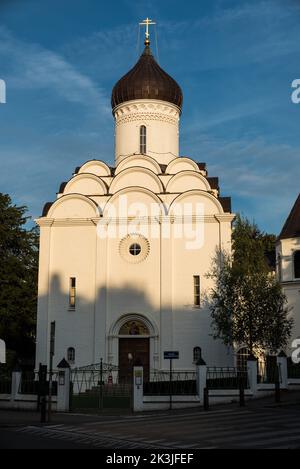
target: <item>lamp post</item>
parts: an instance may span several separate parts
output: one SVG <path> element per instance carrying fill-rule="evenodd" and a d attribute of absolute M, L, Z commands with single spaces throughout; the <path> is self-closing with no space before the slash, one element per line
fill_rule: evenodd
<path fill-rule="evenodd" d="M 51 420 L 52 394 L 52 385 L 53 365 L 53 359 L 55 347 L 55 321 L 51 321 L 50 334 L 50 353 L 49 374 L 49 388 L 48 409 L 48 422 L 52 421 Z"/>
<path fill-rule="evenodd" d="M 103 360 L 104 359 L 100 358 L 99 379 L 99 406 L 101 413 L 103 409 L 103 387 L 104 383 L 103 378 Z"/>

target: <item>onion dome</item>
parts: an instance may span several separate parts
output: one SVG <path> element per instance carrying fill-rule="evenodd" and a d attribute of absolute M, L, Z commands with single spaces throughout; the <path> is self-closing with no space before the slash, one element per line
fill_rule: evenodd
<path fill-rule="evenodd" d="M 145 40 L 145 48 L 143 52 L 135 66 L 117 82 L 112 91 L 111 104 L 113 109 L 118 105 L 127 101 L 142 99 L 155 99 L 169 102 L 179 107 L 181 111 L 183 98 L 181 89 L 177 82 L 160 67 L 154 57 L 149 46 L 149 41 Z"/>

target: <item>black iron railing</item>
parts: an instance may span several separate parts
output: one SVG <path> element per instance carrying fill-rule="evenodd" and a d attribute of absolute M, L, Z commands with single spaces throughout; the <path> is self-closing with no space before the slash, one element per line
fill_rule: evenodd
<path fill-rule="evenodd" d="M 288 379 L 300 379 L 300 363 L 297 364 L 292 362 L 290 358 L 288 361 L 287 371 L 288 375 Z"/>
<path fill-rule="evenodd" d="M 192 371 L 172 371 L 171 389 L 172 395 L 197 395 L 196 384 L 196 373 Z M 149 379 L 144 384 L 144 395 L 170 395 L 170 372 L 168 371 L 152 370 L 149 374 Z"/>
<path fill-rule="evenodd" d="M 11 392 L 12 375 L 11 372 L 5 369 L 2 369 L 2 371 L 0 367 L 0 394 L 10 394 Z"/>
<path fill-rule="evenodd" d="M 207 370 L 206 385 L 208 389 L 239 389 L 241 386 L 245 389 L 249 388 L 248 376 L 247 371 L 242 371 L 237 368 L 233 367 L 208 367 Z"/>
<path fill-rule="evenodd" d="M 18 393 L 23 394 L 30 394 L 35 395 L 39 394 L 39 377 L 37 372 L 31 371 L 22 372 L 21 378 L 19 386 Z M 55 396 L 57 395 L 57 386 L 58 372 L 53 370 L 52 377 L 52 395 Z M 49 372 L 48 375 L 48 380 L 46 384 L 47 388 L 47 395 L 49 392 Z"/>
<path fill-rule="evenodd" d="M 273 360 L 272 361 L 268 360 L 259 360 L 258 363 L 258 375 L 257 382 L 260 384 L 273 384 L 277 381 L 282 382 L 281 372 L 281 368 L 279 363 L 278 365 L 277 362 Z"/>

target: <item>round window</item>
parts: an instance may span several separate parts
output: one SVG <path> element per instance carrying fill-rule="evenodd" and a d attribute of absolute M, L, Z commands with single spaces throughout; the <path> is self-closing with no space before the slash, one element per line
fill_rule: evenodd
<path fill-rule="evenodd" d="M 141 246 L 137 243 L 134 243 L 130 245 L 129 250 L 130 254 L 134 256 L 136 256 L 140 254 L 141 250 Z"/>
<path fill-rule="evenodd" d="M 130 233 L 120 241 L 119 246 L 119 251 L 122 258 L 126 261 L 132 264 L 137 264 L 145 260 L 149 254 L 150 248 L 150 243 L 145 237 L 138 233 Z"/>

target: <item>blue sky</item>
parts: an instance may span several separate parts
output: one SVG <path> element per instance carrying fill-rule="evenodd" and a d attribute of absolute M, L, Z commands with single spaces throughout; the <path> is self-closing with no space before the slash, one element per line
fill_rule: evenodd
<path fill-rule="evenodd" d="M 0 104 L 0 191 L 9 193 L 17 204 L 26 204 L 33 218 L 40 214 L 44 202 L 53 200 L 61 182 L 69 179 L 75 167 L 92 158 L 102 159 L 112 165 L 114 160 L 113 123 L 110 105 L 110 93 L 115 82 L 134 65 L 138 57 L 138 22 L 148 16 L 157 20 L 159 64 L 180 83 L 184 94 L 184 104 L 181 122 L 181 154 L 206 162 L 210 176 L 219 176 L 222 195 L 232 196 L 233 210 L 254 219 L 266 231 L 278 233 L 300 190 L 300 106 L 291 102 L 291 82 L 300 76 L 300 0 L 203 0 L 199 1 L 153 0 L 103 2 L 95 0 L 0 0 L 0 78 L 7 82 L 7 104 Z"/>

